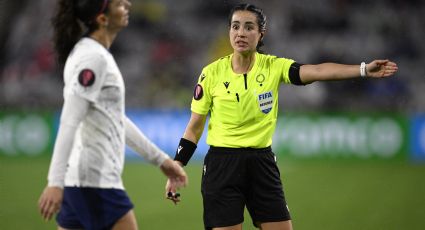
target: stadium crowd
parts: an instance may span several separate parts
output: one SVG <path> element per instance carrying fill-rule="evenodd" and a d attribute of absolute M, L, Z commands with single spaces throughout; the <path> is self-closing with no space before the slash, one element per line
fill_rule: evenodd
<path fill-rule="evenodd" d="M 345 82 L 317 83 L 301 88 L 287 85 L 281 92 L 280 105 L 285 110 L 372 111 L 394 111 L 412 113 L 425 111 L 425 70 L 422 66 L 425 62 L 425 29 L 425 2 L 418 0 L 328 0 L 324 1 L 306 0 L 290 1 L 274 0 L 264 1 L 248 1 L 263 8 L 268 16 L 268 27 L 270 32 L 266 34 L 264 52 L 278 56 L 292 58 L 301 63 L 319 63 L 326 60 L 351 64 L 387 57 L 398 63 L 399 69 L 396 77 L 383 81 L 362 81 L 362 79 Z M 115 57 L 126 81 L 126 103 L 129 108 L 186 109 L 190 102 L 194 85 L 204 65 L 231 52 L 228 40 L 228 31 L 223 30 L 230 5 L 240 1 L 187 0 L 176 2 L 172 0 L 133 0 L 129 27 L 120 34 L 111 50 Z M 62 75 L 53 56 L 50 19 L 55 0 L 16 0 L 12 1 L 0 1 L 0 107 L 5 109 L 38 108 L 59 108 L 62 103 Z"/>

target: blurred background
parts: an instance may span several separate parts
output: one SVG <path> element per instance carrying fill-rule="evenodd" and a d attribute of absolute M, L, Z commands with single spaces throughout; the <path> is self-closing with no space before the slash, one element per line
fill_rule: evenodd
<path fill-rule="evenodd" d="M 264 1 L 254 0 L 249 2 L 263 8 L 268 20 L 264 51 L 274 55 L 293 59 L 300 63 L 334 62 L 352 64 L 380 59 L 390 59 L 398 64 L 399 70 L 395 76 L 386 80 L 358 79 L 340 82 L 319 82 L 306 86 L 281 85 L 279 100 L 280 115 L 273 146 L 275 152 L 278 156 L 287 195 L 293 215 L 295 229 L 424 229 L 425 183 L 425 75 L 425 2 L 420 0 L 321 0 L 274 0 Z M 0 229 L 54 229 L 54 222 L 44 223 L 37 217 L 36 202 L 44 185 L 62 103 L 62 70 L 57 67 L 51 43 L 52 31 L 50 20 L 57 0 L 0 0 Z M 172 156 L 190 115 L 189 109 L 194 86 L 203 67 L 213 61 L 232 52 L 228 36 L 228 11 L 238 0 L 187 0 L 183 1 L 163 0 L 133 0 L 129 26 L 119 34 L 111 49 L 125 80 L 127 114 L 159 146 Z M 124 175 L 128 190 L 136 205 L 139 223 L 143 229 L 167 229 L 167 224 L 174 223 L 174 229 L 202 229 L 202 209 L 199 186 L 201 163 L 207 148 L 204 134 L 194 158 L 195 163 L 187 168 L 192 179 L 191 184 L 185 191 L 188 201 L 177 207 L 172 207 L 162 199 L 163 179 L 158 171 L 141 161 L 128 149 L 129 162 Z M 253 229 L 247 215 L 245 229 Z M 154 181 L 149 175 L 156 175 Z M 171 220 L 164 223 L 163 218 Z"/>
<path fill-rule="evenodd" d="M 398 63 L 400 69 L 396 77 L 385 81 L 359 81 L 317 84 L 305 87 L 285 87 L 281 102 L 284 108 L 290 110 L 388 110 L 412 113 L 424 111 L 425 107 L 424 95 L 425 71 L 423 67 L 425 50 L 423 40 L 425 36 L 425 4 L 419 0 L 380 0 L 371 2 L 363 0 L 337 0 L 315 1 L 311 0 L 289 1 L 250 1 L 263 8 L 268 18 L 268 24 L 264 52 L 283 57 L 291 58 L 301 63 L 336 62 L 354 64 L 379 58 L 388 58 Z M 177 4 L 171 0 L 133 0 L 129 27 L 122 31 L 110 50 L 115 56 L 125 78 L 127 87 L 127 106 L 139 108 L 188 108 L 194 84 L 204 65 L 231 52 L 228 36 L 227 18 L 229 7 L 237 1 L 189 0 L 181 1 Z M 8 108 L 60 108 L 62 101 L 62 83 L 61 70 L 57 69 L 52 51 L 50 21 L 56 0 L 29 1 L 25 0 L 5 1 L 1 3 L 0 52 L 0 106 Z"/>

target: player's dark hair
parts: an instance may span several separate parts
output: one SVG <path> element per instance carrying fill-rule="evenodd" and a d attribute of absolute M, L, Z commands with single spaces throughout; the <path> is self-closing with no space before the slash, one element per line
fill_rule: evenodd
<path fill-rule="evenodd" d="M 255 14 L 257 19 L 257 23 L 259 27 L 259 32 L 265 33 L 267 24 L 267 20 L 266 16 L 261 8 L 259 8 L 252 4 L 238 4 L 231 9 L 228 19 L 229 26 L 230 28 L 232 20 L 233 14 L 237 11 L 249 11 Z M 264 45 L 263 38 L 264 37 L 261 37 L 258 43 L 256 48 L 258 52 L 262 53 L 263 52 L 259 49 Z"/>
<path fill-rule="evenodd" d="M 55 13 L 52 19 L 54 48 L 57 54 L 57 57 L 60 64 L 64 64 L 70 52 L 83 34 L 88 34 L 99 28 L 99 26 L 95 20 L 98 15 L 102 13 L 107 13 L 110 0 L 59 0 Z"/>

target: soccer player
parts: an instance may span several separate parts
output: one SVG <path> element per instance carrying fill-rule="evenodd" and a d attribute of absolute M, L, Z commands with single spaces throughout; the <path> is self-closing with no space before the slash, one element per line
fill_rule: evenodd
<path fill-rule="evenodd" d="M 186 165 L 194 152 L 204 129 L 207 114 L 210 113 L 207 142 L 210 147 L 204 161 L 201 190 L 203 198 L 205 229 L 238 230 L 242 228 L 244 209 L 246 205 L 255 226 L 265 230 L 292 230 L 291 217 L 286 203 L 275 156 L 271 149 L 272 137 L 275 129 L 278 110 L 278 91 L 280 83 L 299 85 L 304 85 L 317 81 L 342 80 L 360 77 L 367 78 L 386 78 L 397 72 L 397 65 L 389 60 L 375 60 L 367 64 L 363 62 L 359 65 L 348 65 L 332 63 L 326 63 L 314 65 L 302 64 L 290 59 L 259 53 L 258 48 L 263 45 L 263 40 L 266 30 L 266 17 L 261 9 L 249 4 L 239 4 L 232 9 L 229 16 L 229 39 L 234 52 L 208 65 L 203 69 L 195 88 L 191 108 L 192 114 L 183 136 L 180 141 L 175 157 L 182 165 Z M 167 191 L 174 192 L 169 186 Z M 175 203 L 180 200 L 171 198 Z"/>
<path fill-rule="evenodd" d="M 104 229 L 129 230 L 138 229 L 132 203 L 125 191 L 121 177 L 124 164 L 125 143 L 127 144 L 151 163 L 158 166 L 169 179 L 171 188 L 177 189 L 187 184 L 187 176 L 182 167 L 151 142 L 125 115 L 125 89 L 122 75 L 109 49 L 120 30 L 128 25 L 130 2 L 126 0 L 60 0 L 53 20 L 55 48 L 60 62 L 64 64 L 64 103 L 60 120 L 60 124 L 48 175 L 48 183 L 39 200 L 39 208 L 43 218 L 49 220 L 57 213 L 56 219 L 59 229 L 75 229 L 98 230 Z"/>

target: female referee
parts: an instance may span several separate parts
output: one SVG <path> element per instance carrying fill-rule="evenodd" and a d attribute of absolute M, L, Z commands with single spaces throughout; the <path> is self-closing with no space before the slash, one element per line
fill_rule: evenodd
<path fill-rule="evenodd" d="M 48 175 L 48 183 L 39 200 L 39 208 L 43 219 L 50 220 L 55 213 L 59 229 L 75 229 L 98 230 L 104 229 L 125 230 L 134 230 L 138 229 L 132 204 L 124 189 L 121 177 L 124 163 L 124 152 L 126 143 L 153 164 L 157 165 L 168 178 L 174 190 L 187 184 L 187 176 L 182 167 L 151 142 L 125 115 L 125 89 L 122 76 L 113 57 L 108 50 L 121 29 L 127 26 L 130 4 L 129 0 L 60 0 L 53 21 L 55 47 L 60 63 L 64 64 L 64 100 L 58 133 Z"/>
<path fill-rule="evenodd" d="M 387 60 L 375 60 L 367 64 L 355 65 L 345 65 L 333 63 L 326 63 L 315 65 L 303 65 L 292 60 L 259 53 L 257 49 L 261 46 L 266 30 L 266 17 L 261 9 L 249 4 L 239 4 L 232 9 L 229 16 L 229 35 L 233 53 L 208 65 L 203 69 L 195 88 L 191 107 L 192 115 L 176 152 L 175 159 L 185 166 L 194 152 L 204 129 L 207 115 L 210 111 L 207 142 L 210 147 L 204 161 L 203 173 L 201 189 L 203 198 L 205 229 L 236 230 L 242 229 L 244 208 L 246 205 L 255 226 L 265 230 L 287 230 L 292 229 L 291 217 L 285 200 L 279 171 L 271 147 L 278 111 L 278 91 L 280 83 L 303 85 L 316 81 L 341 80 L 359 77 L 386 78 L 397 72 L 397 65 Z M 180 199 L 170 198 L 176 203 Z M 174 192 L 169 186 L 167 191 Z"/>

